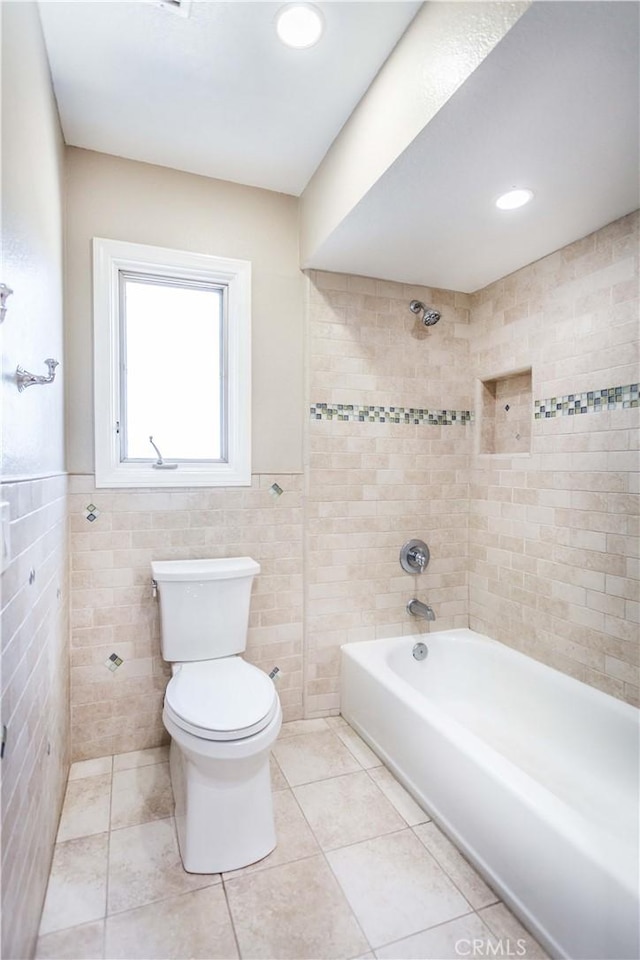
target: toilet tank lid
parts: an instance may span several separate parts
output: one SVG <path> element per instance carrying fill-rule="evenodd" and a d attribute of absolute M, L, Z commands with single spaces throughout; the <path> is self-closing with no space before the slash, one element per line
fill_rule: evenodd
<path fill-rule="evenodd" d="M 254 576 L 260 572 L 260 565 L 250 557 L 229 558 L 167 561 L 151 561 L 153 579 L 159 582 L 174 581 L 198 581 L 230 579 Z"/>

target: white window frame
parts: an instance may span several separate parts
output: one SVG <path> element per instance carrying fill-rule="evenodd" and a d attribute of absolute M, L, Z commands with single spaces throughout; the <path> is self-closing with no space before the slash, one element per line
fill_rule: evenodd
<path fill-rule="evenodd" d="M 96 487 L 150 487 L 247 486 L 251 485 L 251 262 L 193 253 L 122 241 L 93 238 L 94 297 L 94 378 L 95 478 Z M 180 461 L 176 470 L 153 469 L 152 462 L 121 461 L 119 427 L 122 421 L 120 380 L 121 374 L 120 272 L 199 281 L 223 285 L 226 289 L 226 334 L 227 352 L 226 419 L 227 455 L 225 461 Z"/>

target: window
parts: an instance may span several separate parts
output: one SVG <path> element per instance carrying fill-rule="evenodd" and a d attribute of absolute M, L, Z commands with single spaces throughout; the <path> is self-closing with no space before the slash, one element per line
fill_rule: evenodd
<path fill-rule="evenodd" d="M 250 301 L 251 263 L 97 238 L 94 242 L 94 376 L 95 380 L 96 486 L 104 487 L 250 485 Z"/>

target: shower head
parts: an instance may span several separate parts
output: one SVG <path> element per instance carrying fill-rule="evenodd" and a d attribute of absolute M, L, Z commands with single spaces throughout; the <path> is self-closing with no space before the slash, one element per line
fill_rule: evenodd
<path fill-rule="evenodd" d="M 431 326 L 436 324 L 441 318 L 441 314 L 433 308 L 428 307 L 422 302 L 418 300 L 412 300 L 410 303 L 410 309 L 414 314 L 419 315 L 422 322 L 425 326 Z"/>

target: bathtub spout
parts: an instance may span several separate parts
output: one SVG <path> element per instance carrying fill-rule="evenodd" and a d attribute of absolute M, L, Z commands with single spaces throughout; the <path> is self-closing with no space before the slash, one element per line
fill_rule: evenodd
<path fill-rule="evenodd" d="M 431 607 L 423 603 L 417 599 L 413 599 L 407 604 L 406 611 L 411 615 L 422 618 L 428 621 L 435 621 L 436 617 L 434 612 Z"/>

